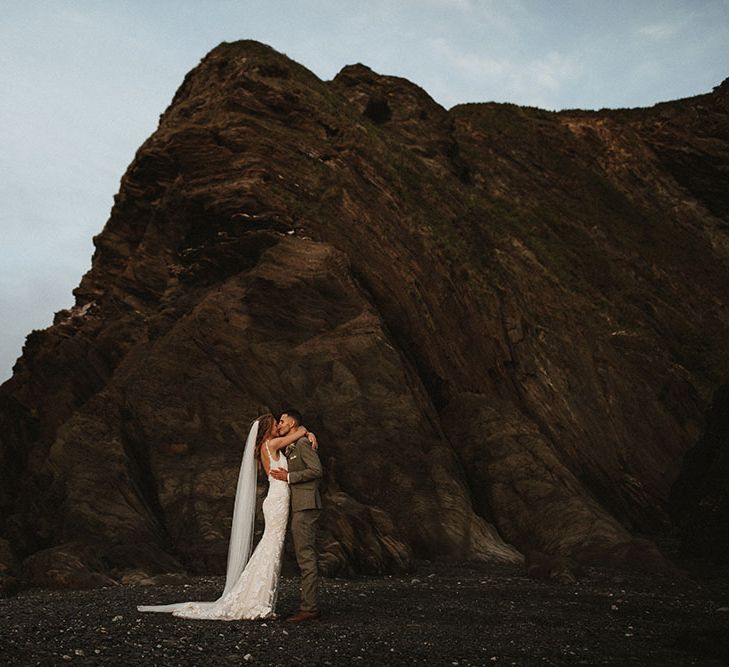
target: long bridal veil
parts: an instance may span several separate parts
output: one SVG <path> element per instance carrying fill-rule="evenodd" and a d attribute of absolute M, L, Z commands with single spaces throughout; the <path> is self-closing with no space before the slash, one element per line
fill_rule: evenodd
<path fill-rule="evenodd" d="M 188 609 L 192 606 L 201 609 L 208 609 L 221 601 L 233 587 L 243 571 L 251 555 L 256 501 L 256 476 L 255 445 L 260 421 L 256 420 L 251 426 L 247 438 L 238 478 L 228 552 L 225 587 L 221 595 L 217 600 L 209 602 L 184 602 L 161 605 L 148 605 L 136 606 L 139 611 L 173 612 L 178 609 Z"/>
<path fill-rule="evenodd" d="M 223 596 L 230 590 L 238 579 L 251 555 L 256 501 L 256 476 L 255 445 L 260 421 L 255 420 L 250 428 L 246 443 L 238 479 L 229 545 L 225 584 Z"/>

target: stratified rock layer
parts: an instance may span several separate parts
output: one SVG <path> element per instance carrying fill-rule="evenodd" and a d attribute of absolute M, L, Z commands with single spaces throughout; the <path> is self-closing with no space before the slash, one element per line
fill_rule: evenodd
<path fill-rule="evenodd" d="M 327 475 L 319 549 L 323 569 L 330 574 L 407 570 L 414 555 L 519 562 L 526 551 L 619 566 L 660 568 L 666 565 L 652 543 L 631 536 L 668 528 L 667 500 L 683 456 L 701 434 L 712 393 L 729 375 L 727 295 L 729 291 L 729 108 L 726 82 L 709 94 L 643 109 L 551 112 L 505 104 L 468 104 L 446 111 L 414 84 L 354 64 L 328 83 L 263 44 L 238 42 L 217 46 L 188 76 L 126 173 L 73 308 L 56 314 L 53 327 L 30 334 L 12 377 L 0 390 L 2 534 L 7 543 L 8 578 L 21 571 L 26 583 L 89 585 L 147 571 L 223 572 L 242 439 L 239 433 L 261 410 L 296 405 L 319 436 Z"/>

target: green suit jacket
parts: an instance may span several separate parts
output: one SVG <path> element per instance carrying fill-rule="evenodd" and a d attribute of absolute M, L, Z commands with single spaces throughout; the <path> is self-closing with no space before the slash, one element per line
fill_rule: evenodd
<path fill-rule="evenodd" d="M 322 505 L 319 490 L 319 483 L 322 476 L 322 467 L 318 454 L 312 449 L 309 440 L 305 437 L 301 437 L 293 444 L 286 448 L 285 456 L 287 456 L 289 473 L 288 478 L 291 497 L 291 508 L 293 512 L 309 509 L 321 509 Z"/>

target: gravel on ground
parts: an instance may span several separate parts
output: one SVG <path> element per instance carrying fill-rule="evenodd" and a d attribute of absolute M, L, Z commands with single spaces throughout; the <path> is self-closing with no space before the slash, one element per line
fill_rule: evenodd
<path fill-rule="evenodd" d="M 195 577 L 170 585 L 131 585 L 88 590 L 57 591 L 34 589 L 1 601 L 0 663 L 4 665 L 121 665 L 136 666 L 251 665 L 516 665 L 612 664 L 701 665 L 729 664 L 729 583 L 724 579 L 686 578 L 631 574 L 587 567 L 578 583 L 566 584 L 529 578 L 522 568 L 512 566 L 420 561 L 413 575 L 321 580 L 322 620 L 298 624 L 284 621 L 212 621 L 183 619 L 166 614 L 137 612 L 136 605 L 217 598 L 224 583 L 223 577 Z M 277 606 L 281 618 L 297 610 L 298 578 L 283 577 Z"/>

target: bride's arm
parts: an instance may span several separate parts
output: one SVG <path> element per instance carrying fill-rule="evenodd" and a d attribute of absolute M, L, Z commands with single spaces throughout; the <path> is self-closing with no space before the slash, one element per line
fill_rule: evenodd
<path fill-rule="evenodd" d="M 307 434 L 306 428 L 300 425 L 290 431 L 287 435 L 274 438 L 271 438 L 268 442 L 268 446 L 271 451 L 277 451 L 295 442 L 300 438 Z"/>

